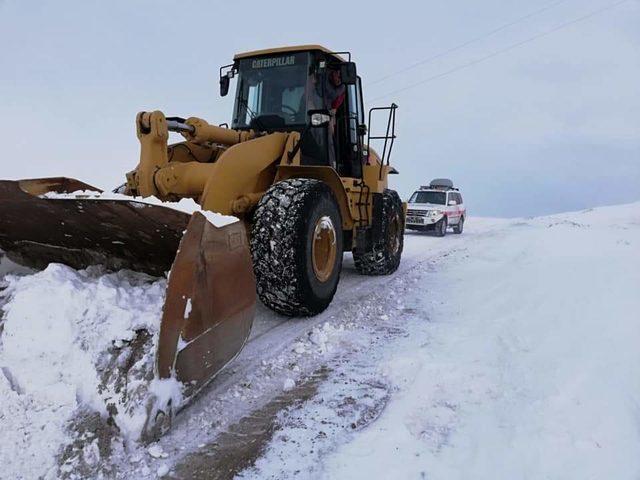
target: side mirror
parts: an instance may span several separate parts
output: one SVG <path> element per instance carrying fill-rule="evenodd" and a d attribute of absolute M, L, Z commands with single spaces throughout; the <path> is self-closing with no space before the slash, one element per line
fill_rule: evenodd
<path fill-rule="evenodd" d="M 355 62 L 345 62 L 340 65 L 340 71 L 342 82 L 346 85 L 355 85 L 357 82 L 357 75 L 356 66 Z"/>
<path fill-rule="evenodd" d="M 225 75 L 224 75 L 220 77 L 220 96 L 224 96 L 223 97 L 227 95 L 229 90 L 230 80 L 229 76 Z"/>
<path fill-rule="evenodd" d="M 331 116 L 327 110 L 309 110 L 308 114 L 310 118 L 310 127 L 323 127 L 329 124 L 331 120 Z"/>
<path fill-rule="evenodd" d="M 456 206 L 457 204 L 458 203 L 454 200 L 450 200 L 448 203 L 449 206 Z"/>
<path fill-rule="evenodd" d="M 357 128 L 357 132 L 359 136 L 363 136 L 367 134 L 367 125 L 365 124 L 359 124 Z"/>

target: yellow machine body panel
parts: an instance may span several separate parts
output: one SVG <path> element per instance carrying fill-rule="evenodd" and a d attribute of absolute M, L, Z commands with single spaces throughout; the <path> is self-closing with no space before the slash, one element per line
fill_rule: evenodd
<path fill-rule="evenodd" d="M 332 54 L 332 51 L 320 45 L 310 44 L 309 45 L 289 46 L 258 50 L 239 53 L 234 56 L 234 60 L 270 55 L 288 53 L 292 53 L 304 51 L 321 51 L 328 54 Z"/>
<path fill-rule="evenodd" d="M 229 215 L 237 215 L 245 212 L 239 207 L 247 201 L 246 197 L 265 192 L 272 185 L 275 174 L 276 164 L 280 161 L 288 137 L 287 133 L 278 132 L 234 145 L 224 152 L 213 166 L 200 199 L 200 204 L 204 209 Z"/>
<path fill-rule="evenodd" d="M 353 179 L 349 179 L 341 178 L 333 168 L 324 166 L 279 165 L 275 181 L 280 181 L 293 178 L 310 178 L 320 180 L 326 183 L 331 189 L 338 203 L 342 217 L 343 229 L 348 230 L 352 229 L 358 216 L 354 214 L 354 200 L 352 197 L 352 191 L 345 186 L 345 183 L 350 184 Z"/>

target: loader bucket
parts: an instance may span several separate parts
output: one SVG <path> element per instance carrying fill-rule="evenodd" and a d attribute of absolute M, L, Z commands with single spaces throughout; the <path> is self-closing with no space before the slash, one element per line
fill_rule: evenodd
<path fill-rule="evenodd" d="M 249 251 L 246 231 L 243 223 L 239 222 L 219 228 L 209 223 L 201 213 L 195 212 L 192 217 L 183 237 L 169 276 L 156 356 L 156 371 L 160 379 L 175 378 L 184 384 L 183 405 L 196 394 L 241 351 L 249 336 L 255 313 L 256 296 L 252 260 Z M 154 441 L 170 428 L 173 416 L 179 406 L 166 403 L 167 399 L 151 397 L 146 412 L 147 417 L 141 437 L 145 442 Z"/>
<path fill-rule="evenodd" d="M 129 269 L 160 277 L 170 270 L 155 359 L 157 374 L 161 379 L 173 377 L 185 384 L 183 395 L 186 400 L 196 393 L 240 352 L 249 335 L 255 312 L 255 281 L 245 225 L 239 221 L 219 228 L 210 223 L 202 213 L 197 212 L 192 215 L 160 205 L 152 205 L 131 199 L 99 199 L 88 197 L 42 198 L 47 192 L 70 193 L 80 190 L 99 190 L 76 180 L 63 178 L 14 181 L 0 181 L 0 249 L 17 262 L 35 268 L 43 268 L 54 261 L 79 269 L 100 264 L 111 270 Z M 161 415 L 170 422 L 174 406 L 153 404 L 145 429 L 152 436 Z"/>
<path fill-rule="evenodd" d="M 129 269 L 160 277 L 170 269 L 183 233 L 190 219 L 190 214 L 160 206 L 125 200 L 103 200 L 88 198 L 43 198 L 39 196 L 49 192 L 68 193 L 80 190 L 101 190 L 73 179 L 63 178 L 13 181 L 0 181 L 0 249 L 16 262 L 29 267 L 40 269 L 53 262 L 62 263 L 77 269 L 85 268 L 91 265 L 103 265 L 110 270 Z"/>
<path fill-rule="evenodd" d="M 240 352 L 249 335 L 255 311 L 255 282 L 245 227 L 240 221 L 219 229 L 207 221 L 203 214 L 195 212 L 182 239 L 169 279 L 161 326 L 157 357 L 157 367 L 160 378 L 168 378 L 175 372 L 176 378 L 187 385 L 186 395 L 190 396 L 198 390 Z"/>

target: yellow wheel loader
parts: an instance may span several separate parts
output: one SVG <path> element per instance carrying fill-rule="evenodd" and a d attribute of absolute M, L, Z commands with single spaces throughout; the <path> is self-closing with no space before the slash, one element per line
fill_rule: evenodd
<path fill-rule="evenodd" d="M 249 52 L 236 55 L 232 64 L 220 68 L 220 93 L 227 96 L 232 79 L 237 83 L 232 125 L 213 125 L 199 118 L 168 117 L 158 111 L 138 113 L 135 124 L 141 147 L 140 161 L 118 192 L 125 195 L 86 196 L 76 191 L 99 190 L 76 180 L 64 178 L 0 181 L 0 249 L 16 262 L 38 268 L 57 261 L 81 269 L 97 263 L 111 269 L 125 268 L 161 277 L 170 270 L 156 354 L 156 373 L 159 378 L 175 377 L 186 385 L 185 397 L 192 396 L 238 354 L 248 337 L 254 315 L 256 294 L 272 310 L 287 316 L 318 315 L 332 302 L 340 276 L 343 252 L 352 250 L 357 271 L 365 275 L 386 275 L 397 270 L 403 248 L 404 208 L 397 193 L 388 188 L 388 175 L 398 172 L 388 164 L 395 137 L 395 106 L 370 109 L 366 123 L 361 84 L 349 52 L 333 52 L 315 44 Z M 203 211 L 191 214 L 140 200 L 152 196 L 166 202 L 189 198 L 197 201 Z M 207 220 L 207 211 L 238 217 L 239 221 L 219 228 Z M 155 406 L 149 409 L 148 431 L 167 415 L 166 408 Z M 371 135 L 371 120 L 380 113 L 385 116 L 380 135 Z M 184 141 L 168 145 L 170 131 L 182 134 Z M 382 144 L 381 156 L 370 147 L 373 140 Z"/>

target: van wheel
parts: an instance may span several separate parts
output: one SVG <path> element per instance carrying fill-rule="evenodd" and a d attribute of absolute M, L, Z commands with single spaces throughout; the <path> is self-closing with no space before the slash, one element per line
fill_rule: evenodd
<path fill-rule="evenodd" d="M 446 235 L 447 231 L 448 222 L 446 216 L 442 216 L 444 217 L 436 224 L 435 232 L 437 237 L 443 237 Z"/>
<path fill-rule="evenodd" d="M 373 212 L 382 216 L 380 224 L 381 231 L 378 236 L 379 241 L 374 244 L 369 251 L 361 251 L 357 245 L 353 252 L 354 264 L 359 274 L 366 275 L 387 275 L 396 271 L 400 263 L 403 248 L 404 234 L 404 216 L 402 203 L 396 191 L 386 189 L 383 194 L 382 201 L 382 212 Z"/>
<path fill-rule="evenodd" d="M 279 182 L 271 186 L 259 202 L 254 215 L 254 221 L 251 231 L 251 245 L 258 296 L 265 305 L 278 313 L 290 316 L 315 315 L 325 310 L 332 300 L 336 291 L 342 266 L 343 246 L 342 220 L 337 202 L 330 188 L 320 180 L 295 178 Z"/>
<path fill-rule="evenodd" d="M 463 232 L 464 224 L 464 218 L 462 215 L 461 217 L 458 224 L 454 226 L 453 227 L 453 233 L 457 234 L 461 234 Z"/>

